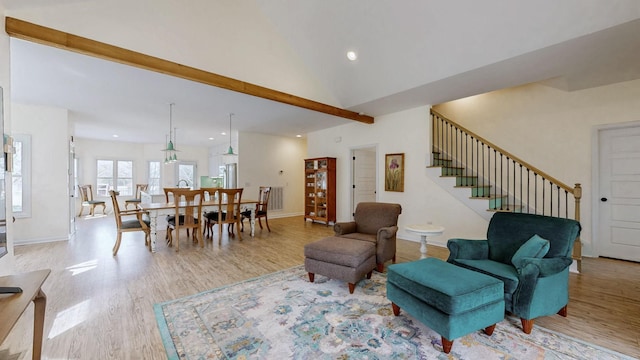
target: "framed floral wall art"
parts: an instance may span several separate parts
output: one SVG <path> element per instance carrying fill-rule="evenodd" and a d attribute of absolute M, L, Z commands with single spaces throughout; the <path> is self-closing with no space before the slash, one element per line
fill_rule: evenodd
<path fill-rule="evenodd" d="M 404 192 L 404 153 L 400 153 L 396 154 L 385 154 L 385 191 L 389 191 Z"/>

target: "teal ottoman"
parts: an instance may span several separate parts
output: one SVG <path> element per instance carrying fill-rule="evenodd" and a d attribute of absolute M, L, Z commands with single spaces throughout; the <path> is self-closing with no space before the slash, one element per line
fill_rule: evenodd
<path fill-rule="evenodd" d="M 505 308 L 504 297 L 504 286 L 502 281 L 487 275 L 459 267 L 435 258 L 428 258 L 413 262 L 389 265 L 387 275 L 387 297 L 392 303 L 394 315 L 398 316 L 401 308 L 442 336 L 443 352 L 449 353 L 455 339 L 481 329 L 488 335 L 492 334 L 496 324 L 504 319 Z"/>

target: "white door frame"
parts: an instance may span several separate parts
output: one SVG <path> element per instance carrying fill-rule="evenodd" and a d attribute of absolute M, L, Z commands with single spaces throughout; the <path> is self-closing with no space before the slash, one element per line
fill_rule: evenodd
<path fill-rule="evenodd" d="M 596 257 L 600 256 L 601 250 L 600 251 L 601 243 L 598 237 L 600 229 L 600 213 L 599 209 L 600 195 L 600 147 L 601 145 L 599 140 L 600 134 L 603 131 L 625 128 L 631 128 L 640 127 L 640 121 L 635 121 L 631 122 L 628 122 L 612 124 L 607 124 L 595 126 L 592 131 L 592 176 L 591 199 L 591 216 L 592 227 L 591 225 L 592 239 L 591 254 Z"/>
<path fill-rule="evenodd" d="M 350 203 L 350 218 L 353 218 L 353 214 L 355 211 L 354 195 L 354 191 L 353 187 L 355 179 L 354 178 L 354 171 L 353 160 L 354 154 L 356 150 L 367 149 L 373 148 L 375 152 L 375 180 L 376 198 L 376 202 L 378 198 L 378 192 L 379 186 L 378 175 L 379 165 L 378 152 L 379 154 L 378 144 L 370 144 L 368 145 L 362 145 L 358 146 L 350 147 L 350 153 L 349 157 L 350 165 Z"/>

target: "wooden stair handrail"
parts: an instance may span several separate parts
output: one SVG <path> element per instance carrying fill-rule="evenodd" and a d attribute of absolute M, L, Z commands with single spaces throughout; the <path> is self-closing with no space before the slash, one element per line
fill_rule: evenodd
<path fill-rule="evenodd" d="M 500 147 L 496 145 L 466 128 L 451 120 L 431 108 L 432 114 L 455 126 L 461 130 L 467 133 L 472 137 L 484 143 L 489 147 L 502 153 L 511 159 L 530 169 L 544 178 L 567 191 L 571 193 L 577 198 L 581 197 L 581 189 L 580 184 L 576 184 L 575 189 L 569 186 L 551 176 Z"/>

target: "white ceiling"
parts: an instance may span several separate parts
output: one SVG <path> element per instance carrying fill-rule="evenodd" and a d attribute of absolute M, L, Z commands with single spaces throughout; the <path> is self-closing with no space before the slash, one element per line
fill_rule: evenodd
<path fill-rule="evenodd" d="M 572 91 L 640 78 L 640 3 L 635 0 L 567 0 L 560 2 L 549 0 L 530 2 L 503 0 L 479 1 L 413 0 L 399 5 L 395 2 L 367 0 L 288 1 L 284 0 L 246 0 L 256 5 L 313 75 L 344 108 L 377 116 L 423 105 L 440 103 L 472 95 L 533 82 L 541 82 L 568 91 Z M 175 78 L 19 40 L 11 39 L 12 101 L 58 107 L 69 109 L 76 137 L 113 140 L 112 135 L 117 134 L 122 141 L 160 143 L 169 129 L 169 102 L 176 103 L 173 118 L 179 144 L 210 145 L 209 137 L 214 136 L 217 142 L 229 142 L 220 132 L 229 130 L 229 109 L 234 109 L 233 130 L 290 136 L 348 123 L 347 120 Z M 52 0 L 3 0 L 8 10 L 50 4 Z M 358 51 L 359 59 L 352 63 L 346 61 L 345 52 L 350 49 Z M 78 2 L 56 0 L 57 4 Z"/>

